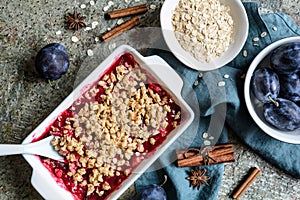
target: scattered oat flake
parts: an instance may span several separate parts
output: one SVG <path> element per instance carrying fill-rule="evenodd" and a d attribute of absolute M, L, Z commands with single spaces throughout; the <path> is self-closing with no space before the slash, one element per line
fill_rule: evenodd
<path fill-rule="evenodd" d="M 252 40 L 255 42 L 259 41 L 259 38 L 257 37 L 253 38 Z"/>
<path fill-rule="evenodd" d="M 109 27 L 106 29 L 109 31 L 112 29 Z"/>
<path fill-rule="evenodd" d="M 95 1 L 91 1 L 89 2 L 91 6 L 95 5 Z"/>
<path fill-rule="evenodd" d="M 92 29 L 93 28 L 89 27 L 87 27 L 83 30 L 88 31 Z"/>
<path fill-rule="evenodd" d="M 81 4 L 80 7 L 81 8 L 83 9 L 87 7 L 86 6 L 85 4 Z"/>
<path fill-rule="evenodd" d="M 107 10 L 111 7 L 108 5 L 104 7 L 103 6 L 103 10 L 104 12 L 109 11 Z"/>
<path fill-rule="evenodd" d="M 267 35 L 267 32 L 262 32 L 260 36 L 263 38 L 264 37 Z"/>
<path fill-rule="evenodd" d="M 272 29 L 273 31 L 277 31 L 278 30 L 276 26 L 273 26 Z"/>
<path fill-rule="evenodd" d="M 111 50 L 115 49 L 116 45 L 116 43 L 113 43 L 109 45 L 109 49 Z"/>
<path fill-rule="evenodd" d="M 87 55 L 89 56 L 93 56 L 94 54 L 92 50 L 90 49 L 87 50 Z"/>
<path fill-rule="evenodd" d="M 198 80 L 196 80 L 193 85 L 196 86 L 198 86 L 199 83 Z"/>
<path fill-rule="evenodd" d="M 247 50 L 244 50 L 243 52 L 243 56 L 246 57 L 247 57 Z"/>
<path fill-rule="evenodd" d="M 95 37 L 94 41 L 95 39 L 95 42 L 98 42 L 100 40 L 99 37 Z"/>
<path fill-rule="evenodd" d="M 94 21 L 93 23 L 92 21 L 92 29 L 93 29 L 100 23 L 98 21 Z"/>
<path fill-rule="evenodd" d="M 204 73 L 200 72 L 199 71 L 198 78 L 202 78 L 203 76 L 203 74 Z"/>
<path fill-rule="evenodd" d="M 214 138 L 215 137 L 211 136 L 210 135 L 209 140 L 214 140 Z"/>
<path fill-rule="evenodd" d="M 208 133 L 206 132 L 205 131 L 202 135 L 202 136 L 205 140 L 208 136 Z"/>
<path fill-rule="evenodd" d="M 60 30 L 56 32 L 56 35 L 60 35 L 62 32 Z"/>
<path fill-rule="evenodd" d="M 226 73 L 223 77 L 226 79 L 228 79 L 230 76 L 227 74 Z"/>
<path fill-rule="evenodd" d="M 254 43 L 253 46 L 261 46 L 257 43 Z"/>
<path fill-rule="evenodd" d="M 151 4 L 150 7 L 150 9 L 155 10 L 156 9 L 156 5 L 155 4 Z"/>
<path fill-rule="evenodd" d="M 225 84 L 225 81 L 220 81 L 219 83 L 218 81 L 218 86 L 221 87 L 225 86 L 226 82 Z"/>
<path fill-rule="evenodd" d="M 117 22 L 118 25 L 122 24 L 124 21 L 123 19 L 119 19 Z"/>
<path fill-rule="evenodd" d="M 205 145 L 207 146 L 211 144 L 211 141 L 207 140 L 205 140 L 204 142 L 204 146 Z"/>
<path fill-rule="evenodd" d="M 71 40 L 74 42 L 78 42 L 79 40 L 76 36 L 72 36 Z"/>
<path fill-rule="evenodd" d="M 113 1 L 109 1 L 108 4 L 110 6 L 114 5 L 114 2 Z"/>

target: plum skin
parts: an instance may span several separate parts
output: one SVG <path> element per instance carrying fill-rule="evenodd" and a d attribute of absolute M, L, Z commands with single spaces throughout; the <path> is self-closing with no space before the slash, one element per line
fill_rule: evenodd
<path fill-rule="evenodd" d="M 62 77 L 67 71 L 68 70 L 70 61 L 69 60 L 69 56 L 64 46 L 58 43 L 51 43 L 42 48 L 38 53 L 35 60 L 35 67 L 40 76 L 47 80 L 56 80 Z"/>
<path fill-rule="evenodd" d="M 150 184 L 152 185 L 147 186 L 143 191 L 136 196 L 135 200 L 166 200 L 166 193 L 164 189 L 162 187 L 155 184 Z"/>
<path fill-rule="evenodd" d="M 270 62 L 271 68 L 279 74 L 286 74 L 295 73 L 299 71 L 300 71 L 300 42 L 292 42 L 294 43 L 290 43 L 284 44 L 276 48 L 271 54 L 270 58 Z"/>
<path fill-rule="evenodd" d="M 254 71 L 251 81 L 251 89 L 253 93 L 257 99 L 264 103 L 266 103 L 270 102 L 278 96 L 280 89 L 279 77 L 278 76 L 274 71 L 268 68 L 259 68 Z"/>
<path fill-rule="evenodd" d="M 279 92 L 280 97 L 287 99 L 288 99 L 295 102 L 300 101 L 300 74 L 294 73 L 295 74 L 283 75 L 279 76 L 280 86 L 280 94 Z"/>
<path fill-rule="evenodd" d="M 263 106 L 263 113 L 266 120 L 268 122 L 278 129 L 285 131 L 292 131 L 300 128 L 300 108 L 298 105 L 291 101 L 286 99 L 280 98 L 275 99 L 277 100 L 275 101 L 279 103 L 279 106 L 277 106 L 273 103 L 265 103 Z"/>

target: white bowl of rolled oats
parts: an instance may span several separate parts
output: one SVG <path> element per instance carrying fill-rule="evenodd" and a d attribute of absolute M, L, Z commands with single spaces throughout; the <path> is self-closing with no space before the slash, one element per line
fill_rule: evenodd
<path fill-rule="evenodd" d="M 23 155 L 33 169 L 32 184 L 43 197 L 48 200 L 89 199 L 117 199 L 183 132 L 191 123 L 194 117 L 193 111 L 181 96 L 181 90 L 183 86 L 183 82 L 179 76 L 164 60 L 157 56 L 144 57 L 131 47 L 122 44 L 109 56 L 41 123 L 22 143 L 29 143 L 54 134 L 56 138 L 50 143 L 64 158 L 64 162 L 56 161 L 50 159 L 32 155 Z"/>
<path fill-rule="evenodd" d="M 228 63 L 236 57 L 241 50 L 247 38 L 248 32 L 248 20 L 246 12 L 242 3 L 240 0 L 205 0 L 201 1 L 195 0 L 166 0 L 162 6 L 160 19 L 163 36 L 167 45 L 172 52 L 182 63 L 191 68 L 202 71 L 207 71 L 217 69 Z"/>

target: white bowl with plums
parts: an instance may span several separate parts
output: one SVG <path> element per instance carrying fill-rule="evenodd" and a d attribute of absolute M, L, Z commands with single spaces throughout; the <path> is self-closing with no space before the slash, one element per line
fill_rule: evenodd
<path fill-rule="evenodd" d="M 259 127 L 267 134 L 274 138 L 287 143 L 300 144 L 300 78 L 300 37 L 290 37 L 275 42 L 268 46 L 259 53 L 252 62 L 249 68 L 245 79 L 244 92 L 245 99 L 248 110 L 251 116 Z"/>

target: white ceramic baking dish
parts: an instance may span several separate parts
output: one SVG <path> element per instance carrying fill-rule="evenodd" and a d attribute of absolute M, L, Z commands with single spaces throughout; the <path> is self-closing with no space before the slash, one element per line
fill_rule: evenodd
<path fill-rule="evenodd" d="M 123 45 L 116 49 L 80 84 L 76 88 L 40 125 L 23 141 L 23 144 L 32 142 L 34 139 L 42 137 L 45 132 L 47 127 L 54 122 L 54 121 L 60 114 L 71 106 L 73 102 L 81 96 L 89 87 L 86 87 L 97 81 L 107 68 L 109 68 L 119 55 L 127 52 L 132 54 L 137 62 L 154 76 L 167 92 L 168 91 L 175 101 L 180 107 L 184 117 L 181 121 L 180 125 L 173 130 L 168 136 L 166 140 L 158 147 L 153 155 L 142 162 L 139 165 L 131 175 L 122 183 L 121 187 L 110 195 L 109 199 L 116 199 L 130 187 L 139 176 L 184 132 L 184 131 L 191 123 L 193 121 L 194 115 L 193 111 L 181 96 L 181 90 L 183 86 L 183 82 L 179 75 L 162 59 L 157 56 L 144 57 L 134 49 L 131 46 Z M 27 162 L 32 166 L 33 170 L 31 181 L 36 190 L 47 200 L 63 200 L 76 199 L 70 192 L 65 189 L 65 186 L 57 183 L 55 176 L 48 171 L 41 162 L 39 157 L 34 155 L 23 155 Z"/>

